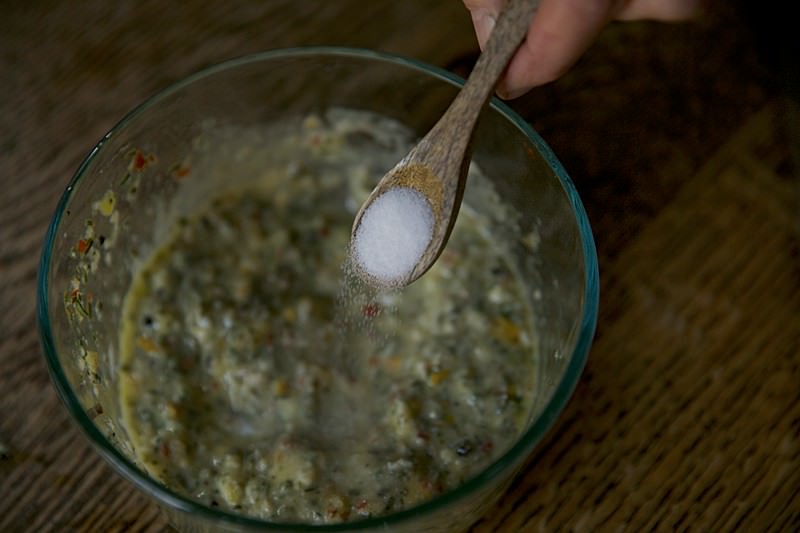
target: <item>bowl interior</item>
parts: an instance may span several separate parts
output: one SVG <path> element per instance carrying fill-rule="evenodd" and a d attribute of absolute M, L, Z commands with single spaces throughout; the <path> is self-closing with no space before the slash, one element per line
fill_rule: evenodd
<path fill-rule="evenodd" d="M 375 112 L 400 121 L 418 135 L 424 134 L 456 94 L 461 81 L 442 71 L 410 60 L 361 50 L 324 48 L 269 52 L 213 67 L 159 94 L 125 117 L 86 158 L 65 192 L 46 236 L 40 271 L 38 314 L 44 352 L 55 384 L 66 405 L 102 455 L 123 475 L 152 495 L 178 526 L 214 525 L 214 529 L 309 529 L 301 525 L 271 524 L 206 507 L 172 492 L 146 475 L 136 463 L 128 434 L 121 420 L 119 400 L 119 337 L 124 299 L 136 271 L 179 216 L 200 204 L 219 184 L 191 183 L 177 179 L 188 156 L 200 149 L 198 141 L 209 128 L 255 126 L 309 113 L 324 114 L 333 107 Z M 588 221 L 574 187 L 550 150 L 530 127 L 496 99 L 483 117 L 475 138 L 473 160 L 486 173 L 499 197 L 514 213 L 510 247 L 533 303 L 539 361 L 538 390 L 530 424 L 519 440 L 486 470 L 457 489 L 410 510 L 351 524 L 311 528 L 315 530 L 365 529 L 390 526 L 398 530 L 421 531 L 451 530 L 458 509 L 457 525 L 465 527 L 481 516 L 502 490 L 556 418 L 572 392 L 584 364 L 595 325 L 598 298 L 597 261 Z"/>

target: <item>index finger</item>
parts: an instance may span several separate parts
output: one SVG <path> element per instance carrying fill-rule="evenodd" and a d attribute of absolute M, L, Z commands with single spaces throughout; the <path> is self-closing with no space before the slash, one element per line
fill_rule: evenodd
<path fill-rule="evenodd" d="M 498 88 L 498 93 L 501 97 L 509 99 L 519 96 L 531 88 L 553 81 L 563 75 L 580 57 L 589 47 L 606 24 L 613 18 L 616 2 L 609 0 L 542 0 L 541 4 L 524 41 L 512 59 Z"/>

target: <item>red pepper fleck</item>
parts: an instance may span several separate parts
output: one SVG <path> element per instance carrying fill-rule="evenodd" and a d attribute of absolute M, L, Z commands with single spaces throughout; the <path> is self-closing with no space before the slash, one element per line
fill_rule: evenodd
<path fill-rule="evenodd" d="M 147 162 L 144 156 L 141 152 L 137 151 L 134 157 L 133 167 L 137 170 L 141 170 L 145 167 Z"/>
<path fill-rule="evenodd" d="M 151 154 L 146 155 L 142 153 L 142 151 L 137 149 L 134 153 L 130 166 L 131 170 L 140 171 L 150 164 L 154 163 L 156 160 L 155 156 Z"/>
<path fill-rule="evenodd" d="M 417 433 L 417 437 L 422 440 L 427 441 L 430 437 L 430 435 L 426 432 L 422 431 L 418 431 Z"/>
<path fill-rule="evenodd" d="M 490 441 L 485 441 L 481 446 L 481 448 L 482 452 L 487 453 L 487 454 L 491 452 L 493 448 L 493 443 Z"/>
<path fill-rule="evenodd" d="M 320 236 L 325 237 L 327 237 L 330 233 L 330 228 L 326 226 L 324 226 L 320 228 L 319 231 Z"/>
<path fill-rule="evenodd" d="M 89 249 L 91 247 L 92 241 L 91 239 L 88 240 L 84 239 L 80 239 L 77 244 L 76 247 L 77 251 L 82 254 L 86 253 Z"/>
<path fill-rule="evenodd" d="M 366 509 L 368 505 L 368 501 L 366 499 L 362 499 L 355 505 L 355 509 L 360 512 L 365 510 Z"/>
<path fill-rule="evenodd" d="M 181 164 L 177 164 L 172 170 L 173 175 L 177 178 L 183 178 L 189 175 L 192 169 L 187 165 Z"/>
<path fill-rule="evenodd" d="M 381 310 L 380 306 L 376 303 L 372 302 L 374 303 L 367 304 L 362 307 L 362 312 L 363 316 L 370 318 L 374 318 L 380 314 Z"/>

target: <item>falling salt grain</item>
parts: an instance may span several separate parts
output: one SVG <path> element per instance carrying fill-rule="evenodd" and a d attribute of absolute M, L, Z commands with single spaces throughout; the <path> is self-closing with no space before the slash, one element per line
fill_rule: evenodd
<path fill-rule="evenodd" d="M 427 248 L 432 236 L 434 219 L 429 202 L 420 192 L 408 187 L 391 188 L 373 201 L 364 213 L 353 239 L 351 252 L 356 265 L 365 273 L 379 283 L 390 286 L 399 284 L 409 276 Z"/>

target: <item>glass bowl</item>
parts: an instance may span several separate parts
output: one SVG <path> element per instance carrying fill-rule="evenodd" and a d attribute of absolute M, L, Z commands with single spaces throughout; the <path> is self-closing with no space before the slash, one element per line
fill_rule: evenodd
<path fill-rule="evenodd" d="M 72 179 L 58 205 L 46 235 L 39 269 L 37 313 L 44 355 L 58 394 L 98 452 L 122 475 L 157 503 L 174 526 L 183 531 L 331 531 L 364 530 L 424 532 L 460 530 L 477 521 L 498 498 L 561 412 L 574 389 L 585 363 L 596 324 L 598 301 L 598 265 L 589 223 L 575 188 L 555 156 L 530 126 L 503 103 L 495 98 L 481 120 L 474 142 L 473 159 L 490 179 L 498 195 L 516 213 L 519 235 L 535 235 L 535 242 L 516 251 L 535 309 L 539 372 L 535 406 L 528 425 L 517 441 L 489 466 L 462 485 L 417 506 L 394 514 L 336 525 L 275 524 L 209 507 L 166 488 L 136 465 L 117 400 L 119 339 L 123 299 L 143 256 L 163 220 L 157 209 L 163 200 L 178 194 L 182 160 L 199 131 L 210 124 L 255 125 L 335 106 L 373 111 L 400 121 L 421 136 L 433 125 L 464 82 L 452 74 L 418 61 L 372 51 L 337 48 L 306 48 L 272 51 L 230 61 L 198 73 L 152 97 L 120 121 L 90 152 Z"/>

